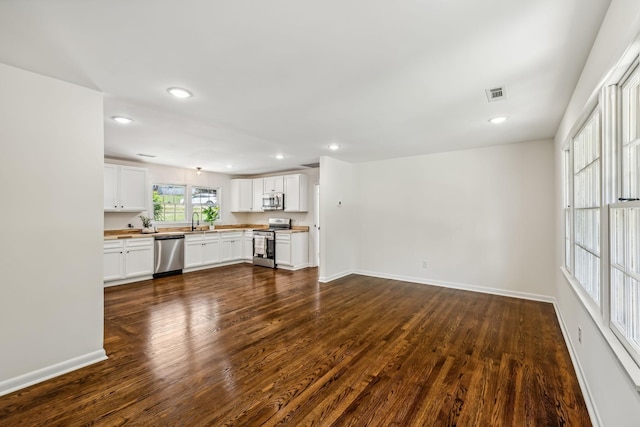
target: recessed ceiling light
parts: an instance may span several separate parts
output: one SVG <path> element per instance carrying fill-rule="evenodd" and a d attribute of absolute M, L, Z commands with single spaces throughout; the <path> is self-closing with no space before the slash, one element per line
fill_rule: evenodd
<path fill-rule="evenodd" d="M 121 116 L 113 116 L 112 119 L 117 122 L 121 124 L 129 124 L 133 122 L 133 120 L 129 118 Z"/>
<path fill-rule="evenodd" d="M 335 144 L 332 144 L 328 146 L 329 149 L 334 151 L 339 149 L 340 148 L 339 145 Z"/>
<path fill-rule="evenodd" d="M 496 117 L 489 119 L 489 123 L 490 122 L 494 124 L 500 124 L 506 121 L 507 119 L 507 118 L 503 116 L 498 116 L 500 117 Z"/>
<path fill-rule="evenodd" d="M 276 153 L 275 158 L 281 160 L 279 159 L 284 159 L 285 156 L 282 154 L 277 154 Z"/>
<path fill-rule="evenodd" d="M 167 89 L 168 93 L 178 98 L 189 98 L 193 96 L 193 94 L 189 91 L 185 89 L 176 87 L 172 87 Z"/>
<path fill-rule="evenodd" d="M 229 164 L 227 164 L 226 167 L 230 169 L 231 168 L 233 168 L 233 165 Z"/>

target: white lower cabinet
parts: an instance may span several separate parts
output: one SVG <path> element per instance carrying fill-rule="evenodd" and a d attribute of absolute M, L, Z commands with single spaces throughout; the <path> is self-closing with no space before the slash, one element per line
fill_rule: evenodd
<path fill-rule="evenodd" d="M 278 266 L 291 264 L 291 234 L 286 234 L 276 233 L 275 254 L 275 261 Z"/>
<path fill-rule="evenodd" d="M 308 232 L 294 232 L 290 233 L 282 232 L 276 232 L 276 246 L 275 250 L 277 267 L 285 269 L 295 270 L 308 267 L 309 265 L 309 257 Z"/>
<path fill-rule="evenodd" d="M 105 283 L 119 281 L 124 284 L 129 279 L 145 276 L 152 276 L 153 272 L 154 252 L 154 238 L 136 238 L 133 239 L 105 240 L 103 248 L 104 258 L 104 272 L 103 279 Z"/>
<path fill-rule="evenodd" d="M 248 261 L 253 261 L 253 230 L 245 230 L 243 238 L 243 260 Z"/>
<path fill-rule="evenodd" d="M 225 262 L 241 260 L 243 256 L 243 232 L 221 232 L 222 251 L 220 261 Z"/>
<path fill-rule="evenodd" d="M 204 233 L 200 234 L 185 235 L 185 268 L 197 267 L 207 265 L 214 264 L 220 262 L 220 241 L 219 236 L 215 233 Z"/>

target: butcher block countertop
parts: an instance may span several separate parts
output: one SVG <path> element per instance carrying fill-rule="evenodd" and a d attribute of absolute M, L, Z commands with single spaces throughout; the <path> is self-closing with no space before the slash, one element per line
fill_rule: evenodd
<path fill-rule="evenodd" d="M 161 236 L 181 234 L 187 235 L 191 234 L 214 233 L 222 233 L 227 232 L 251 230 L 263 228 L 269 228 L 264 224 L 237 224 L 233 225 L 216 225 L 214 230 L 209 230 L 209 225 L 200 225 L 193 231 L 188 227 L 159 228 L 157 233 L 142 233 L 142 229 L 132 229 L 104 230 L 104 240 L 113 240 L 131 238 L 147 238 L 157 236 Z M 277 231 L 280 233 L 288 233 L 309 232 L 309 226 L 292 226 L 291 230 L 285 230 Z"/>

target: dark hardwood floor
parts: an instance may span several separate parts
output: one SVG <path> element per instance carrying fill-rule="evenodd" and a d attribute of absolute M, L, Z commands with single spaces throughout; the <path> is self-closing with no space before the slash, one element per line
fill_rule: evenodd
<path fill-rule="evenodd" d="M 105 348 L 110 359 L 0 398 L 0 426 L 142 425 L 147 426 L 258 426 L 262 425 L 321 426 L 591 426 L 585 404 L 551 304 L 353 275 L 327 284 L 318 284 L 316 268 L 293 272 L 238 265 L 105 289 Z"/>

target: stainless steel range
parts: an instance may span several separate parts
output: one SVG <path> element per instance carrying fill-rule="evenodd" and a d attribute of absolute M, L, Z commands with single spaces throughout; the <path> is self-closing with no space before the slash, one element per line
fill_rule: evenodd
<path fill-rule="evenodd" d="M 279 230 L 287 230 L 291 228 L 291 218 L 269 218 L 268 223 L 269 228 L 265 229 L 253 229 L 253 264 L 255 265 L 273 268 L 277 267 L 275 260 L 276 258 L 275 232 Z"/>

